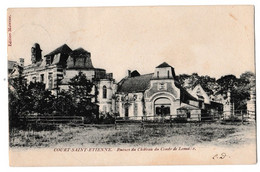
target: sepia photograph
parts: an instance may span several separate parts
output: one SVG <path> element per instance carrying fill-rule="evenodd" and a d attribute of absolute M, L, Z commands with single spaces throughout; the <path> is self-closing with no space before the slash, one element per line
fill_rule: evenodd
<path fill-rule="evenodd" d="M 254 6 L 245 5 L 211 6 L 154 6 L 132 7 L 91 7 L 69 8 L 9 8 L 7 12 L 8 89 L 9 133 L 9 152 L 10 166 L 39 166 L 148 165 L 175 165 L 256 164 L 256 90 L 254 24 Z"/>

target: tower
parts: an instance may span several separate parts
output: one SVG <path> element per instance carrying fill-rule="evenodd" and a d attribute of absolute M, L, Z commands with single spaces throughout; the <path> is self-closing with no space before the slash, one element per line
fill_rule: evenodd
<path fill-rule="evenodd" d="M 37 43 L 35 43 L 31 49 L 31 60 L 32 64 L 36 64 L 38 62 L 42 60 L 42 54 L 41 53 L 42 51 L 39 44 Z"/>
<path fill-rule="evenodd" d="M 153 79 L 174 79 L 175 77 L 175 73 L 174 68 L 165 62 L 156 67 L 153 77 Z"/>

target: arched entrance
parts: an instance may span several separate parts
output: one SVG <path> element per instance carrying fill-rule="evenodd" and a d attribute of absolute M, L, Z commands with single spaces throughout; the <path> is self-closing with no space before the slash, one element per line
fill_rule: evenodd
<path fill-rule="evenodd" d="M 161 98 L 156 99 L 154 103 L 154 107 L 155 113 L 153 113 L 157 116 L 161 116 L 170 115 L 171 113 L 171 103 L 170 99 L 165 97 L 161 97 Z"/>
<path fill-rule="evenodd" d="M 129 116 L 129 107 L 131 104 L 127 102 L 125 103 L 123 109 L 124 107 L 124 114 L 127 119 Z"/>

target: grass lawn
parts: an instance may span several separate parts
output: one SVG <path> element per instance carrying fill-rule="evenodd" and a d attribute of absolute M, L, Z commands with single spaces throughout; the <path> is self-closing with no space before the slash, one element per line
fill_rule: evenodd
<path fill-rule="evenodd" d="M 209 123 L 175 123 L 171 128 L 168 124 L 146 125 L 143 129 L 140 124 L 119 124 L 115 130 L 114 125 L 87 125 L 83 126 L 71 125 L 66 124 L 57 126 L 57 129 L 53 130 L 45 129 L 41 131 L 15 130 L 10 133 L 10 147 L 36 148 L 51 147 L 67 147 L 96 146 L 94 147 L 103 146 L 150 146 L 161 145 L 184 146 L 204 146 L 208 145 L 225 146 L 239 146 L 241 145 L 255 142 L 255 123 L 248 123 L 244 124 L 238 123 L 231 124 Z"/>

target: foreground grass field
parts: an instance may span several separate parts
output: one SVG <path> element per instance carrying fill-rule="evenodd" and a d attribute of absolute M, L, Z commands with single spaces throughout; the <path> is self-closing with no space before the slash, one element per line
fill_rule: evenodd
<path fill-rule="evenodd" d="M 10 134 L 10 146 L 13 147 L 33 148 L 54 147 L 64 147 L 87 146 L 153 146 L 157 145 L 190 146 L 206 145 L 227 146 L 237 146 L 245 144 L 254 143 L 255 141 L 255 123 L 248 123 L 244 124 L 238 123 L 231 124 L 209 123 L 183 123 L 185 124 L 176 123 L 171 127 L 167 124 L 146 125 L 143 129 L 140 124 L 119 124 L 115 130 L 114 125 L 94 125 L 96 126 L 88 125 L 81 126 L 73 125 L 59 125 L 55 130 L 51 130 L 46 127 L 46 129 L 42 131 L 22 130 L 13 130 Z"/>

